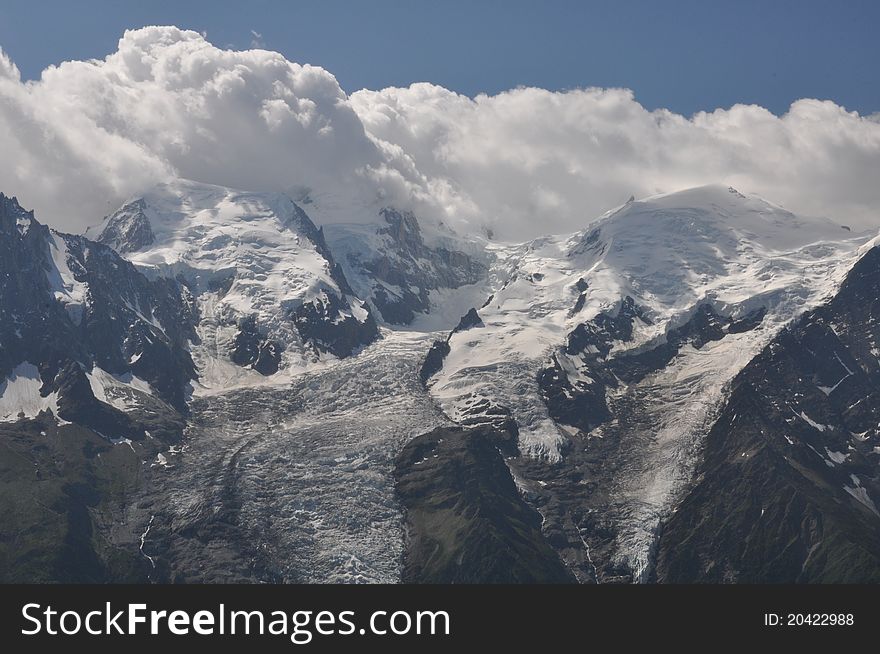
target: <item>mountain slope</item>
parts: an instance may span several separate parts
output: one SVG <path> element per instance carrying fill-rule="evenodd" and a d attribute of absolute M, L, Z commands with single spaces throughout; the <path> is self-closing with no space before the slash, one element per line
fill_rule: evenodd
<path fill-rule="evenodd" d="M 81 237 L 62 234 L 47 229 L 13 199 L 0 195 L 0 280 L 0 379 L 4 379 L 1 403 L 3 420 L 16 420 L 20 408 L 25 417 L 34 418 L 43 408 L 59 418 L 87 425 L 83 413 L 88 406 L 97 427 L 105 417 L 107 428 L 119 421 L 120 436 L 128 437 L 120 412 L 146 404 L 152 412 L 159 403 L 184 413 L 186 387 L 196 372 L 185 346 L 194 335 L 195 310 L 187 288 L 174 280 L 150 281 L 111 249 Z"/>
<path fill-rule="evenodd" d="M 695 485 L 664 527 L 658 546 L 657 579 L 664 582 L 802 582 L 847 583 L 880 582 L 880 348 L 880 248 L 873 247 L 855 265 L 833 299 L 803 316 L 783 331 L 733 380 L 730 397 L 707 437 Z"/>
<path fill-rule="evenodd" d="M 500 416 L 512 415 L 518 426 L 521 457 L 510 462 L 524 492 L 545 517 L 545 532 L 582 580 L 643 579 L 649 571 L 656 528 L 691 477 L 701 439 L 723 399 L 725 386 L 791 319 L 832 295 L 855 256 L 854 249 L 866 239 L 825 220 L 801 218 L 757 198 L 747 198 L 733 189 L 711 186 L 629 203 L 595 221 L 583 231 L 567 237 L 549 237 L 519 246 L 495 249 L 496 266 L 492 273 L 505 280 L 478 311 L 480 325 L 450 335 L 440 369 L 427 381 L 430 392 L 453 420 L 462 423 L 496 422 Z"/>
<path fill-rule="evenodd" d="M 476 299 L 486 294 L 488 258 L 480 241 L 463 239 L 444 226 L 421 223 L 412 213 L 383 207 L 379 212 L 378 221 L 364 224 L 330 224 L 326 226 L 327 238 L 359 295 L 367 299 L 387 324 L 412 326 L 423 331 L 445 328 Z"/>
<path fill-rule="evenodd" d="M 408 534 L 402 581 L 412 583 L 572 583 L 574 578 L 542 536 L 540 515 L 524 503 L 503 461 L 502 450 L 509 449 L 510 433 L 484 426 L 472 429 L 440 428 L 411 440 L 398 455 L 395 468 L 398 494 L 406 511 Z"/>
<path fill-rule="evenodd" d="M 285 197 L 175 180 L 132 200 L 85 237 L 53 233 L 10 198 L 0 198 L 0 496 L 0 568 L 9 580 L 128 581 L 651 581 L 821 581 L 875 578 L 878 498 L 877 305 L 880 263 L 865 237 L 825 220 L 803 218 L 730 188 L 714 186 L 629 202 L 574 233 L 512 245 L 464 239 L 404 212 L 385 209 L 377 221 L 316 227 L 298 204 Z"/>
<path fill-rule="evenodd" d="M 96 240 L 113 246 L 151 278 L 184 279 L 195 296 L 200 310 L 199 340 L 192 349 L 199 368 L 199 385 L 208 389 L 250 379 L 251 383 L 280 371 L 300 370 L 319 361 L 323 356 L 344 357 L 376 339 L 379 334 L 369 309 L 355 296 L 329 250 L 323 236 L 300 207 L 284 195 L 250 193 L 182 180 L 161 184 L 108 217 L 94 231 Z"/>
<path fill-rule="evenodd" d="M 185 425 L 187 389 L 196 372 L 187 349 L 197 317 L 188 289 L 173 279 L 150 281 L 108 247 L 80 237 L 57 233 L 42 225 L 14 199 L 0 194 L 0 475 L 0 579 L 5 582 L 63 581 L 74 582 L 147 581 L 149 565 L 136 547 L 142 527 L 131 519 L 135 499 L 168 445 L 180 443 Z"/>

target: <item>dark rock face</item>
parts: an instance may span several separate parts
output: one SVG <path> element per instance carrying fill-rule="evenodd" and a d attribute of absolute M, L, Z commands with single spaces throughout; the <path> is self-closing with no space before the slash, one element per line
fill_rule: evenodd
<path fill-rule="evenodd" d="M 454 328 L 452 333 L 457 333 L 477 327 L 484 327 L 483 323 L 475 308 L 471 308 L 460 320 L 457 326 Z"/>
<path fill-rule="evenodd" d="M 40 368 L 44 396 L 59 389 L 62 383 L 70 384 L 78 374 L 71 365 L 90 372 L 95 364 L 114 376 L 132 374 L 152 384 L 162 400 L 181 412 L 185 411 L 185 386 L 197 375 L 185 344 L 195 337 L 196 312 L 188 288 L 173 280 L 150 281 L 108 247 L 84 238 L 51 232 L 20 207 L 16 200 L 0 195 L 0 344 L 0 378 L 5 378 L 21 362 L 30 362 Z M 83 289 L 84 296 L 79 303 L 67 302 L 59 288 L 74 282 Z M 60 264 L 73 279 L 62 280 Z"/>
<path fill-rule="evenodd" d="M 379 337 L 378 326 L 370 313 L 363 322 L 351 315 L 351 308 L 335 295 L 326 295 L 298 307 L 292 316 L 294 323 L 304 342 L 308 343 L 318 351 L 327 352 L 341 358 L 349 356 L 357 349 L 374 341 Z"/>
<path fill-rule="evenodd" d="M 424 361 L 420 369 L 419 376 L 423 385 L 426 385 L 430 378 L 442 369 L 444 360 L 451 350 L 447 340 L 438 340 L 434 341 L 426 356 Z"/>
<path fill-rule="evenodd" d="M 35 221 L 32 213 L 21 208 L 16 200 L 0 194 L 0 345 L 0 379 L 5 379 L 16 365 L 24 361 L 39 362 L 70 358 L 83 361 L 89 361 L 89 351 L 77 336 L 78 328 L 60 303 L 55 301 L 47 276 L 51 259 L 48 243 L 50 231 Z"/>
<path fill-rule="evenodd" d="M 133 440 L 142 440 L 145 436 L 144 429 L 138 426 L 129 415 L 110 405 L 96 399 L 85 373 L 77 362 L 68 361 L 53 378 L 53 385 L 60 395 L 58 402 L 59 416 L 63 419 L 91 429 L 111 438 L 129 438 Z"/>
<path fill-rule="evenodd" d="M 630 297 L 625 297 L 616 316 L 599 313 L 591 322 L 581 324 L 570 334 L 565 349 L 551 358 L 551 365 L 539 372 L 538 382 L 552 419 L 588 432 L 612 418 L 605 397 L 608 388 L 615 388 L 621 383 L 637 383 L 649 374 L 666 367 L 686 344 L 699 350 L 709 342 L 720 340 L 729 333 L 738 333 L 755 329 L 761 322 L 766 312 L 764 308 L 758 309 L 739 319 L 718 315 L 709 304 L 699 305 L 693 315 L 682 325 L 667 332 L 664 342 L 654 347 L 635 353 L 625 353 L 607 358 L 615 341 L 627 342 L 632 340 L 634 320 L 638 319 L 650 325 L 652 321 Z M 574 373 L 575 381 L 571 380 L 569 372 Z"/>
<path fill-rule="evenodd" d="M 612 418 L 605 399 L 606 385 L 605 380 L 591 377 L 587 377 L 572 383 L 561 364 L 557 355 L 552 355 L 551 365 L 538 372 L 538 384 L 551 417 L 556 422 L 576 427 L 587 432 Z M 613 379 L 608 379 L 608 383 L 614 383 Z"/>
<path fill-rule="evenodd" d="M 631 341 L 633 332 L 633 321 L 638 318 L 647 324 L 652 324 L 644 310 L 627 295 L 622 301 L 617 314 L 613 316 L 603 313 L 598 314 L 591 322 L 579 324 L 569 336 L 566 351 L 569 355 L 585 351 L 591 346 L 595 348 L 602 357 L 607 356 L 614 341 Z"/>
<path fill-rule="evenodd" d="M 441 247 L 434 248 L 425 244 L 417 219 L 411 212 L 401 212 L 388 208 L 382 210 L 381 214 L 388 226 L 379 230 L 379 234 L 385 238 L 386 246 L 379 256 L 370 260 L 364 260 L 358 256 L 350 255 L 348 263 L 353 269 L 367 274 L 372 288 L 371 301 L 386 322 L 394 324 L 410 324 L 416 315 L 430 310 L 429 291 L 441 288 L 455 288 L 476 283 L 486 276 L 487 268 L 483 263 L 465 253 Z"/>
<path fill-rule="evenodd" d="M 728 401 L 708 435 L 695 485 L 663 529 L 657 552 L 656 579 L 661 582 L 819 582 L 823 583 L 880 582 L 880 428 L 880 362 L 876 345 L 880 336 L 880 250 L 873 248 L 857 263 L 832 301 L 806 315 L 776 337 L 734 380 Z"/>
<path fill-rule="evenodd" d="M 403 581 L 407 583 L 567 583 L 575 580 L 541 534 L 541 517 L 522 501 L 499 449 L 510 445 L 511 434 L 488 427 L 480 427 L 475 429 L 441 428 L 418 437 L 405 446 L 396 461 L 395 474 L 398 494 L 405 508 L 408 532 L 404 562 Z"/>
<path fill-rule="evenodd" d="M 283 349 L 282 345 L 274 341 L 267 341 L 260 349 L 256 360 L 253 365 L 256 371 L 265 376 L 270 376 L 278 371 Z"/>
<path fill-rule="evenodd" d="M 81 337 L 94 354 L 96 363 L 112 374 L 131 373 L 151 383 L 161 397 L 180 410 L 185 410 L 185 385 L 197 375 L 186 346 L 188 340 L 196 341 L 197 309 L 192 295 L 187 287 L 176 280 L 166 279 L 148 280 L 129 263 L 108 248 L 93 243 L 82 237 L 62 236 L 67 243 L 69 256 L 80 265 L 81 278 L 74 269 L 76 279 L 88 284 L 90 301 L 80 327 Z"/>
<path fill-rule="evenodd" d="M 231 360 L 239 366 L 251 366 L 257 371 L 266 376 L 274 374 L 278 371 L 283 347 L 280 343 L 267 339 L 259 333 L 254 316 L 248 316 L 239 322 L 239 331 L 234 339 Z"/>
<path fill-rule="evenodd" d="M 629 295 L 623 299 L 616 315 L 601 313 L 589 322 L 578 325 L 572 332 L 563 351 L 552 356 L 550 366 L 538 372 L 538 384 L 551 417 L 556 421 L 588 431 L 610 419 L 611 415 L 606 402 L 606 388 L 616 386 L 618 382 L 605 359 L 608 355 L 615 341 L 632 341 L 633 325 L 636 318 L 650 325 L 650 319 L 645 312 Z M 579 304 L 587 291 L 586 284 L 583 284 Z M 575 357 L 580 357 L 583 364 L 575 363 Z M 576 377 L 576 381 L 571 381 L 569 373 Z"/>
<path fill-rule="evenodd" d="M 587 298 L 587 292 L 589 287 L 587 282 L 581 277 L 576 281 L 575 287 L 579 294 L 575 304 L 571 312 L 571 315 L 575 315 L 581 311 Z"/>
<path fill-rule="evenodd" d="M 106 245 L 121 254 L 138 251 L 152 244 L 155 239 L 150 223 L 145 214 L 146 205 L 143 199 L 139 199 L 122 207 L 108 218 L 101 233 L 95 238 L 96 242 Z"/>
<path fill-rule="evenodd" d="M 583 236 L 581 240 L 570 251 L 570 255 L 574 256 L 583 254 L 588 252 L 600 255 L 605 251 L 606 243 L 601 240 L 601 228 L 595 228 Z"/>
<path fill-rule="evenodd" d="M 58 425 L 54 419 L 45 416 L 32 420 L 0 424 L 0 483 L 4 489 L 0 501 L 0 583 L 147 583 L 152 567 L 137 548 L 143 527 L 130 521 L 131 503 L 146 473 L 141 458 L 156 457 L 150 442 L 114 446 L 93 431 L 75 424 Z"/>
<path fill-rule="evenodd" d="M 517 437 L 520 430 L 509 408 L 485 397 L 477 397 L 463 410 L 457 423 L 465 427 L 488 427 L 509 433 Z M 505 442 L 505 455 L 516 456 L 520 454 L 516 440 L 509 443 Z"/>
<path fill-rule="evenodd" d="M 628 383 L 638 382 L 649 374 L 667 366 L 687 343 L 699 350 L 709 342 L 722 340 L 728 333 L 740 333 L 752 330 L 760 324 L 767 311 L 763 308 L 758 309 L 739 319 L 734 319 L 717 314 L 709 304 L 703 304 L 698 306 L 695 312 L 686 323 L 667 332 L 665 342 L 658 346 L 640 353 L 622 355 L 613 359 L 610 367 L 616 377 Z"/>

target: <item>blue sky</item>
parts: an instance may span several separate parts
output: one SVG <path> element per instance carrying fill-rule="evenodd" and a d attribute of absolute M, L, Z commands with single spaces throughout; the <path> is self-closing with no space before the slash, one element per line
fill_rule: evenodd
<path fill-rule="evenodd" d="M 25 78 L 35 78 L 46 65 L 68 59 L 102 57 L 114 50 L 123 29 L 151 24 L 171 24 L 206 32 L 210 41 L 221 47 L 248 48 L 257 32 L 261 43 L 294 61 L 321 65 L 332 72 L 346 91 L 429 81 L 471 96 L 481 92 L 494 93 L 524 84 L 554 90 L 588 86 L 621 86 L 633 89 L 637 100 L 650 109 L 662 106 L 683 114 L 729 106 L 738 102 L 759 104 L 780 115 L 798 97 L 826 98 L 865 115 L 880 111 L 877 63 L 880 59 L 880 2 L 869 0 L 777 0 L 724 2 L 682 0 L 675 2 L 545 0 L 541 2 L 483 0 L 431 2 L 421 0 L 200 2 L 115 2 L 107 0 L 81 0 L 77 2 L 0 0 L 0 46 L 13 58 Z"/>

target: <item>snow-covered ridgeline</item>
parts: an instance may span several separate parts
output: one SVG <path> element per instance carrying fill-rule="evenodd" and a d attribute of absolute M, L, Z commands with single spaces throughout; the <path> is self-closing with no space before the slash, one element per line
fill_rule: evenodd
<path fill-rule="evenodd" d="M 582 231 L 569 236 L 547 237 L 520 246 L 493 246 L 495 279 L 503 280 L 479 313 L 485 326 L 455 334 L 450 339 L 451 351 L 430 390 L 451 416 L 464 412 L 475 397 L 488 397 L 512 410 L 520 425 L 520 446 L 527 454 L 557 460 L 566 435 L 540 407 L 535 372 L 576 326 L 603 312 L 614 315 L 624 297 L 631 296 L 651 317 L 651 325 L 637 319 L 633 341 L 615 343 L 612 353 L 649 347 L 663 341 L 667 330 L 685 322 L 699 304 L 710 303 L 720 314 L 739 317 L 760 306 L 769 310 L 758 338 L 747 338 L 710 374 L 714 387 L 722 386 L 787 321 L 830 296 L 856 257 L 858 245 L 868 240 L 828 220 L 798 217 L 774 205 L 721 186 L 710 186 L 631 202 L 599 218 Z"/>
<path fill-rule="evenodd" d="M 88 234 L 115 247 L 149 277 L 182 278 L 196 296 L 201 319 L 197 329 L 201 341 L 192 345 L 192 353 L 201 370 L 199 388 L 209 389 L 241 383 L 262 383 L 261 375 L 230 362 L 230 351 L 244 318 L 252 318 L 262 340 L 280 343 L 281 368 L 293 372 L 314 366 L 321 357 L 306 345 L 291 317 L 305 304 L 332 308 L 328 320 L 335 323 L 351 318 L 363 324 L 369 315 L 362 302 L 352 294 L 332 268 L 332 260 L 321 235 L 303 211 L 285 194 L 243 192 L 223 187 L 181 180 L 156 186 L 140 198 L 132 200 Z"/>

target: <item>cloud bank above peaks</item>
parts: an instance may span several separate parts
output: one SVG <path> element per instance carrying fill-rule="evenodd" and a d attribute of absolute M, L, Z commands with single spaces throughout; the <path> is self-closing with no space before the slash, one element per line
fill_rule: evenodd
<path fill-rule="evenodd" d="M 293 187 L 354 186 L 362 194 L 374 191 L 383 183 L 393 187 L 393 180 L 381 180 L 388 158 L 368 136 L 334 77 L 321 68 L 290 63 L 279 54 L 259 49 L 237 52 L 215 48 L 200 34 L 171 27 L 153 27 L 125 32 L 116 52 L 99 61 L 70 61 L 45 70 L 39 81 L 22 84 L 12 64 L 6 59 L 0 91 L 3 131 L 10 138 L 13 156 L 0 164 L 0 181 L 57 221 L 80 227 L 98 220 L 107 210 L 95 200 L 74 208 L 70 201 L 80 191 L 116 202 L 172 175 L 249 190 L 288 190 Z"/>
<path fill-rule="evenodd" d="M 880 228 L 880 188 L 880 131 L 878 123 L 827 101 L 799 100 L 781 118 L 756 105 L 740 105 L 688 118 L 665 110 L 649 111 L 636 102 L 630 90 L 593 88 L 560 93 L 532 88 L 520 88 L 496 95 L 470 99 L 433 85 L 419 83 L 408 88 L 354 92 L 351 101 L 371 136 L 399 145 L 425 176 L 450 180 L 476 207 L 522 234 L 539 229 L 556 232 L 577 228 L 593 217 L 633 195 L 638 197 L 711 183 L 723 183 L 758 194 L 797 212 L 824 215 L 860 226 Z"/>
<path fill-rule="evenodd" d="M 529 87 L 472 99 L 431 84 L 345 94 L 330 71 L 288 61 L 280 54 L 259 49 L 232 52 L 215 47 L 200 34 L 171 27 L 150 27 L 125 32 L 116 51 L 102 60 L 66 62 L 46 70 L 39 81 L 23 83 L 13 63 L 0 53 L 0 189 L 36 209 L 45 222 L 75 232 L 97 221 L 127 197 L 171 176 L 257 191 L 309 192 L 318 204 L 333 197 L 334 210 L 315 214 L 326 220 L 359 220 L 380 206 L 392 204 L 447 223 L 462 231 L 492 229 L 499 237 L 514 240 L 579 229 L 595 216 L 628 198 L 720 181 L 763 196 L 797 212 L 826 215 L 862 227 L 880 225 L 875 212 L 880 205 L 880 121 L 848 112 L 833 103 L 802 99 L 780 118 L 757 106 L 740 105 L 687 118 L 664 110 L 647 111 L 624 89 L 590 89 L 554 92 Z"/>

